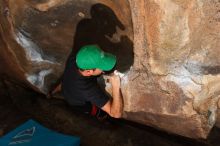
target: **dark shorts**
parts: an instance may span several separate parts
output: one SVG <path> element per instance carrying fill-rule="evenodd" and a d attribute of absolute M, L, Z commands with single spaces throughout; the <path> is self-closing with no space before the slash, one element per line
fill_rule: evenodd
<path fill-rule="evenodd" d="M 97 119 L 102 120 L 103 120 L 108 117 L 108 114 L 104 111 L 98 107 L 94 105 L 93 105 L 89 102 L 88 102 L 84 105 L 76 105 L 78 106 L 73 105 L 75 106 L 71 105 L 71 107 L 72 109 L 77 112 L 87 114 L 93 116 L 95 116 Z"/>

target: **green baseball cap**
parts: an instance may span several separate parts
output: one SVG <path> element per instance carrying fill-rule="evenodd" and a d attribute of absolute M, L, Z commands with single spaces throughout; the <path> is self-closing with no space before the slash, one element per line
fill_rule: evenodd
<path fill-rule="evenodd" d="M 95 45 L 87 45 L 83 47 L 79 50 L 79 51 L 76 56 L 76 62 L 77 66 L 81 69 L 96 69 L 96 68 L 100 69 L 104 71 L 107 71 L 112 70 L 116 63 L 116 56 L 115 56 L 112 54 L 102 51 L 99 46 Z"/>

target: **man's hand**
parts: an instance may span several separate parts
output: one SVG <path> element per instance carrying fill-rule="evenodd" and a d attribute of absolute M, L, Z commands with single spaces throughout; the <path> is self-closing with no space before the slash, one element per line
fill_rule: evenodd
<path fill-rule="evenodd" d="M 120 87 L 120 82 L 121 84 L 120 79 L 120 77 L 118 75 L 114 74 L 110 75 L 112 76 L 109 76 L 108 80 L 109 78 L 109 82 L 112 86 L 112 88 L 117 89 L 121 88 Z"/>

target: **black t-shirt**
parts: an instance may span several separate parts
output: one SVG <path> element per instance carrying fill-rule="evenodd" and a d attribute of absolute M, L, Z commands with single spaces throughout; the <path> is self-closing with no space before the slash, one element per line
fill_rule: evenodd
<path fill-rule="evenodd" d="M 90 103 L 95 105 L 100 108 L 104 106 L 107 102 L 109 99 L 108 95 L 101 89 L 97 82 L 97 77 L 95 76 L 88 77 L 82 76 L 79 72 L 78 68 L 76 66 L 76 62 L 74 57 L 70 57 L 67 61 L 65 70 L 63 75 L 62 88 L 62 92 L 65 98 L 70 105 L 77 106 L 83 106 L 87 103 L 90 102 Z"/>

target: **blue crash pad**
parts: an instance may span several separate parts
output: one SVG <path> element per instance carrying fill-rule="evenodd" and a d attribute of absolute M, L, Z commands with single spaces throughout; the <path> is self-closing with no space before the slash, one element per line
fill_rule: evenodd
<path fill-rule="evenodd" d="M 32 120 L 29 120 L 14 130 L 10 132 L 6 135 L 0 138 L 0 146 L 79 146 L 80 144 L 80 138 L 78 137 L 61 134 L 44 127 L 38 123 Z"/>

